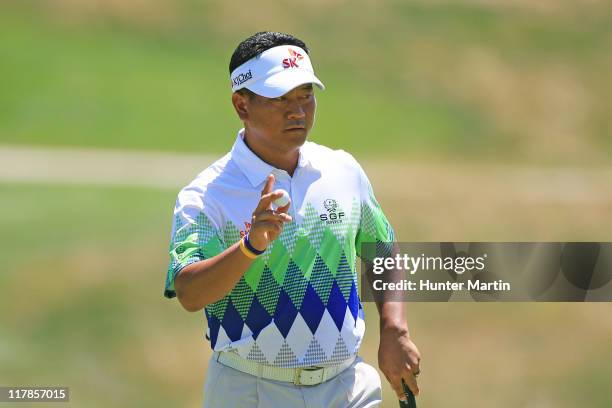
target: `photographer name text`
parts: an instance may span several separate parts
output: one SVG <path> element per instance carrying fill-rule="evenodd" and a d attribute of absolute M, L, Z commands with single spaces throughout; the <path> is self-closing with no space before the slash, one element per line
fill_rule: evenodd
<path fill-rule="evenodd" d="M 511 291 L 511 284 L 502 280 L 487 282 L 476 279 L 463 282 L 448 281 L 442 282 L 438 282 L 425 279 L 421 279 L 417 282 L 408 280 L 403 280 L 395 282 L 385 282 L 382 280 L 375 280 L 372 285 L 373 289 L 377 291 L 458 291 L 469 290 L 486 292 L 495 291 Z"/>

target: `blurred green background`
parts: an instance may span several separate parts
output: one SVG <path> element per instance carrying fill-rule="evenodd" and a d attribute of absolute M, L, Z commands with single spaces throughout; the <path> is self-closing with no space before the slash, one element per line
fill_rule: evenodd
<path fill-rule="evenodd" d="M 612 3 L 601 1 L 556 0 L 368 1 L 322 1 L 204 2 L 192 0 L 6 0 L 0 4 L 0 289 L 0 385 L 70 385 L 72 407 L 200 407 L 209 346 L 203 339 L 204 317 L 183 311 L 176 301 L 162 298 L 173 205 L 177 192 L 214 158 L 229 150 L 240 125 L 231 108 L 227 67 L 231 53 L 240 40 L 259 30 L 287 31 L 305 40 L 326 91 L 317 94 L 319 110 L 312 140 L 353 153 L 367 169 L 379 200 L 403 241 L 484 241 L 577 240 L 610 241 L 612 226 L 612 117 L 609 103 L 612 86 Z M 407 304 L 412 334 L 423 355 L 420 407 L 611 407 L 612 309 L 609 304 L 448 304 Z M 378 336 L 375 306 L 367 304 L 368 329 L 361 353 L 375 366 Z M 385 384 L 383 407 L 394 407 L 398 402 Z M 177 161 L 195 163 L 192 167 L 163 166 Z"/>

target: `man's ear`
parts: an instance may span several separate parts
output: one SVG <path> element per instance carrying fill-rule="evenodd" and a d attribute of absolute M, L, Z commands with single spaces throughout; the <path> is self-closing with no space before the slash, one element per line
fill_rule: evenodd
<path fill-rule="evenodd" d="M 232 95 L 232 103 L 234 107 L 237 114 L 242 121 L 248 120 L 248 97 L 235 91 Z"/>

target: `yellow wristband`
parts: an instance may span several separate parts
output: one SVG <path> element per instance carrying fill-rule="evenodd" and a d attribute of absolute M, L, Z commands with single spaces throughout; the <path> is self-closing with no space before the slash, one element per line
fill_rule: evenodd
<path fill-rule="evenodd" d="M 245 245 L 244 240 L 244 236 L 240 241 L 239 246 L 244 255 L 251 259 L 256 259 L 258 255 L 249 250 Z"/>

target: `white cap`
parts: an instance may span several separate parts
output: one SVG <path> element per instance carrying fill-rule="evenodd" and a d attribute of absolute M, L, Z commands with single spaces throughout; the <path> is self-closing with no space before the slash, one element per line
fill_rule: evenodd
<path fill-rule="evenodd" d="M 275 98 L 283 95 L 302 84 L 313 83 L 325 90 L 323 83 L 315 76 L 309 56 L 302 48 L 291 45 L 282 45 L 267 50 L 238 67 L 231 73 L 230 82 L 234 92 L 242 88 L 246 88 L 259 95 L 270 98 Z"/>

